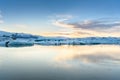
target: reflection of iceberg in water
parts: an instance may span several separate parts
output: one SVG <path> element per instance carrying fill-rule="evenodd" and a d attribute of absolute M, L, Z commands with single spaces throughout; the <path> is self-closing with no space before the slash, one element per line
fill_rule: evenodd
<path fill-rule="evenodd" d="M 110 46 L 104 45 L 100 45 L 96 46 L 80 46 L 76 47 L 72 46 L 74 47 L 69 47 L 69 50 L 67 51 L 64 49 L 65 51 L 62 52 L 66 52 L 68 53 L 62 53 L 58 55 L 57 56 L 55 59 L 57 62 L 63 62 L 63 63 L 65 62 L 69 64 L 71 63 L 69 62 L 74 62 L 79 61 L 81 63 L 85 63 L 85 64 L 89 63 L 102 64 L 106 63 L 104 64 L 110 64 L 108 63 L 113 64 L 120 64 L 120 46 L 118 46 L 110 45 L 112 46 L 108 45 Z"/>

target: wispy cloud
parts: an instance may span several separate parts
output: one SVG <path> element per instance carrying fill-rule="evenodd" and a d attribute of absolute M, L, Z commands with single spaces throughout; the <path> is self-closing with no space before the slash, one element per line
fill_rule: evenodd
<path fill-rule="evenodd" d="M 103 30 L 104 32 L 104 29 L 109 29 L 115 27 L 120 27 L 120 20 L 116 20 L 110 21 L 112 20 L 108 21 L 110 20 L 105 21 L 107 20 L 99 20 L 101 19 L 95 20 L 86 20 L 75 22 L 68 22 L 66 23 L 65 21 L 66 20 L 70 20 L 69 19 L 65 19 L 65 20 L 63 18 L 64 21 L 63 21 L 60 19 L 61 20 L 57 20 L 53 23 L 57 26 L 69 28 L 73 28 L 76 29 L 74 28 L 80 29 L 78 28 L 83 29 L 94 30 L 98 30 L 102 31 Z"/>
<path fill-rule="evenodd" d="M 89 36 L 120 36 L 118 35 L 120 32 L 119 33 L 120 27 L 120 19 L 113 19 L 115 18 L 111 19 L 113 18 L 105 19 L 97 19 L 93 20 L 89 19 L 91 20 L 76 21 L 71 21 L 71 19 L 75 20 L 74 19 L 73 17 L 71 18 L 65 18 L 67 17 L 62 18 L 62 17 L 53 22 L 53 25 L 64 28 L 71 29 L 73 31 L 73 35 L 75 33 L 80 36 L 81 35 L 87 35 L 84 37 Z"/>
<path fill-rule="evenodd" d="M 65 22 L 73 18 L 73 16 L 71 15 L 55 15 L 52 20 L 52 24 L 58 26 L 62 26 L 60 27 L 64 26 L 62 27 L 67 26 L 65 25 L 61 22 Z"/>

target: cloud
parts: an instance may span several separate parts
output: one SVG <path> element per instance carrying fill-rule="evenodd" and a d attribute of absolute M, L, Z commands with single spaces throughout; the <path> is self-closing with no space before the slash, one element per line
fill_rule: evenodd
<path fill-rule="evenodd" d="M 77 34 L 82 35 L 86 34 L 85 38 L 87 36 L 120 36 L 117 34 L 120 34 L 119 29 L 120 31 L 120 19 L 109 18 L 107 19 L 108 18 L 104 19 L 100 19 L 90 20 L 76 21 L 72 18 L 74 17 L 70 18 L 62 18 L 58 19 L 52 23 L 53 25 L 66 29 L 70 30 L 70 28 L 73 32 L 74 33 L 79 33 Z M 73 21 L 70 20 L 72 19 Z"/>
<path fill-rule="evenodd" d="M 46 36 L 50 36 L 50 37 L 54 36 L 54 37 L 58 36 L 65 37 L 77 37 L 81 34 L 83 34 L 79 37 L 89 36 L 87 35 L 92 35 L 92 34 L 84 32 L 69 32 L 63 31 L 60 31 L 56 32 L 47 32 L 41 33 L 41 35 Z"/>
<path fill-rule="evenodd" d="M 59 26 L 68 28 L 72 28 L 76 29 L 74 28 L 79 29 L 79 28 L 82 29 L 95 30 L 101 30 L 101 31 L 105 29 L 109 29 L 114 27 L 118 27 L 119 26 L 120 28 L 120 21 L 111 21 L 113 22 L 109 21 L 95 20 L 86 20 L 78 22 L 74 22 L 74 23 L 71 22 L 67 23 L 63 21 L 59 21 L 59 20 L 54 23 L 56 26 Z"/>
<path fill-rule="evenodd" d="M 54 25 L 66 28 L 74 28 L 74 25 L 62 22 L 61 20 L 57 21 L 56 21 L 52 24 Z M 65 20 L 64 18 L 63 20 Z"/>
<path fill-rule="evenodd" d="M 52 15 L 52 20 L 51 20 L 53 25 L 61 27 L 71 26 L 67 24 L 66 25 L 65 21 L 68 21 L 74 17 L 71 15 L 54 15 L 53 17 Z"/>
<path fill-rule="evenodd" d="M 91 29 L 89 30 L 93 29 L 98 30 L 104 29 L 108 29 L 115 26 L 120 26 L 120 23 L 105 23 L 101 21 L 97 21 L 88 20 L 84 21 L 80 23 L 74 23 L 70 25 L 74 25 L 74 28 L 78 28 L 87 29 Z"/>

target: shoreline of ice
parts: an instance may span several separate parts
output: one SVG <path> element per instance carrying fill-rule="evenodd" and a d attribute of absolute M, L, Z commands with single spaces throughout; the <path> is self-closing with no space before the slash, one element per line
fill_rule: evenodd
<path fill-rule="evenodd" d="M 48 46 L 51 45 L 55 46 L 64 45 L 98 45 L 102 44 L 105 45 L 103 44 L 108 45 L 119 45 L 120 43 L 120 38 L 104 38 L 106 37 L 100 38 L 101 37 L 97 38 L 92 38 L 94 37 L 90 38 L 91 37 L 87 38 L 67 38 L 63 39 L 55 38 L 42 38 L 34 39 L 30 38 L 26 39 L 22 38 L 19 38 L 15 40 L 9 39 L 1 41 L 0 42 L 0 46 L 7 47 L 20 47 L 29 46 L 33 46 L 34 44 L 37 45 L 44 45 Z"/>
<path fill-rule="evenodd" d="M 54 45 L 52 46 L 67 45 L 98 45 L 102 44 L 105 45 L 103 44 L 108 45 L 120 45 L 120 37 L 93 37 L 79 38 L 75 38 L 59 37 L 47 37 L 34 35 L 21 33 L 12 33 L 8 32 L 0 31 L 0 46 L 5 47 L 23 47 L 28 46 L 39 45 L 43 45 L 47 46 L 52 45 L 50 46 Z"/>

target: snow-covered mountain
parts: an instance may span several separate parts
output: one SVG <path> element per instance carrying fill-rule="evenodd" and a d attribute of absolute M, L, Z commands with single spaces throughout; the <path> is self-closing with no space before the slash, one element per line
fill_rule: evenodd
<path fill-rule="evenodd" d="M 15 33 L 0 31 L 0 45 L 3 46 L 31 46 L 35 44 L 40 45 L 94 45 L 103 44 L 107 44 L 111 45 L 109 44 L 113 44 L 117 45 L 115 44 L 120 44 L 120 38 L 118 37 L 93 37 L 79 38 L 75 38 L 59 37 L 47 37 L 34 35 L 22 33 Z"/>

